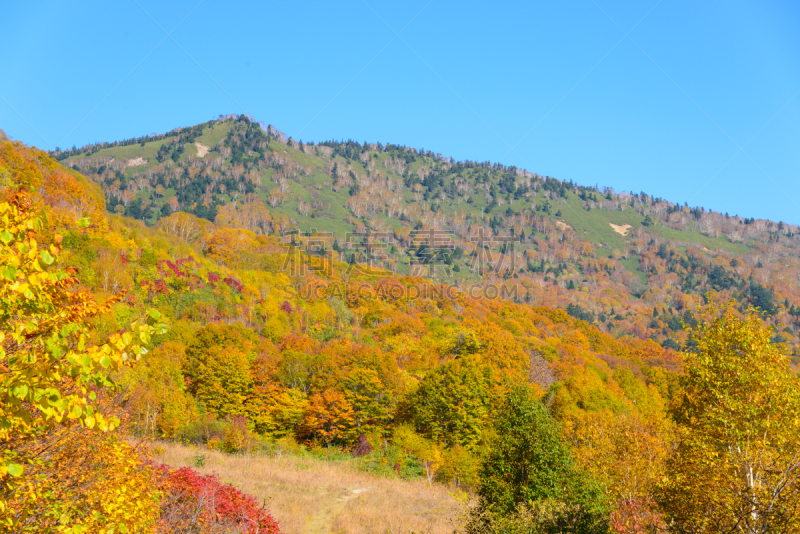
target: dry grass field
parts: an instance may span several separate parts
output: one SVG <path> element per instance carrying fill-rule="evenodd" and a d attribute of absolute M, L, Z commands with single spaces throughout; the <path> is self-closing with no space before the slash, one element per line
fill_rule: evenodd
<path fill-rule="evenodd" d="M 351 533 L 356 534 L 413 533 L 451 534 L 458 528 L 463 506 L 450 488 L 438 484 L 429 485 L 423 480 L 406 480 L 373 476 L 343 464 L 330 462 L 314 457 L 303 457 L 289 454 L 277 455 L 247 454 L 230 455 L 216 451 L 201 450 L 174 443 L 158 443 L 153 448 L 156 459 L 175 467 L 191 466 L 203 474 L 216 474 L 224 483 L 228 483 L 266 503 L 285 534 Z M 200 451 L 205 457 L 205 467 L 195 467 L 195 457 Z"/>

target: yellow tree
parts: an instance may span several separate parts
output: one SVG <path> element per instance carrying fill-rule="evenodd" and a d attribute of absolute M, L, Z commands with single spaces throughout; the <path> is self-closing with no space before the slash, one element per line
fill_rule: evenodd
<path fill-rule="evenodd" d="M 134 367 L 125 375 L 123 383 L 130 391 L 128 407 L 136 421 L 137 430 L 143 435 L 161 435 L 174 439 L 179 428 L 195 419 L 198 415 L 195 401 L 188 392 L 182 371 L 186 362 L 185 347 L 182 343 L 174 341 L 164 342 L 142 358 L 140 364 Z"/>
<path fill-rule="evenodd" d="M 686 355 L 686 372 L 682 380 L 682 388 L 672 412 L 679 429 L 679 443 L 667 463 L 667 476 L 659 491 L 658 499 L 674 531 L 697 533 L 764 533 L 800 531 L 800 387 L 800 380 L 789 368 L 787 359 L 771 341 L 771 330 L 764 326 L 754 309 L 741 319 L 730 305 L 720 316 L 707 322 L 698 333 L 696 352 Z"/>
<path fill-rule="evenodd" d="M 137 360 L 155 327 L 149 324 L 132 325 L 126 332 L 114 334 L 101 345 L 90 345 L 90 320 L 111 311 L 111 305 L 120 297 L 98 305 L 88 294 L 76 290 L 78 283 L 72 271 L 52 269 L 61 249 L 56 244 L 41 246 L 36 239 L 43 223 L 32 214 L 32 201 L 19 192 L 0 205 L 0 528 L 17 532 L 98 531 L 101 524 L 106 528 L 137 528 L 155 514 L 154 501 L 148 497 L 148 485 L 137 468 L 138 460 L 128 445 L 109 435 L 104 439 L 95 437 L 116 427 L 120 421 L 97 407 L 114 384 L 108 375 Z M 72 467 L 91 457 L 93 467 L 77 474 Z M 132 501 L 129 506 L 119 507 L 121 501 Z M 159 319 L 153 311 L 148 322 Z"/>
<path fill-rule="evenodd" d="M 207 410 L 219 416 L 243 415 L 245 411 L 245 402 L 252 389 L 253 381 L 250 369 L 259 346 L 259 340 L 255 334 L 238 325 L 229 325 L 209 324 L 195 332 L 195 340 L 187 347 L 186 354 L 185 372 L 191 381 L 189 389 L 204 405 Z"/>

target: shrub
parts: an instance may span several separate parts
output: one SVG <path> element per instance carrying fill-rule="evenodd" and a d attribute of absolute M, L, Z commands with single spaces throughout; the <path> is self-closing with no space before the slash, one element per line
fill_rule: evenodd
<path fill-rule="evenodd" d="M 166 495 L 162 503 L 162 515 L 157 525 L 156 531 L 163 534 L 193 533 L 202 534 L 219 532 L 221 527 L 228 531 L 240 532 L 250 534 L 280 534 L 279 526 L 264 507 L 258 505 L 254 498 L 241 492 L 230 485 L 222 485 L 215 475 L 201 475 L 192 469 L 187 467 L 172 471 L 162 464 L 159 468 L 163 475 L 163 484 Z"/>

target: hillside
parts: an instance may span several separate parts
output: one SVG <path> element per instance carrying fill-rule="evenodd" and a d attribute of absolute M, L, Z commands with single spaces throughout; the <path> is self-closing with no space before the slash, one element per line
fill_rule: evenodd
<path fill-rule="evenodd" d="M 340 257 L 352 265 L 367 265 L 402 275 L 421 275 L 465 288 L 503 282 L 515 286 L 510 298 L 523 302 L 558 307 L 615 335 L 631 335 L 677 349 L 688 342 L 684 326 L 691 323 L 689 312 L 709 298 L 738 301 L 760 307 L 776 329 L 775 338 L 800 355 L 798 332 L 800 321 L 800 233 L 798 227 L 777 222 L 736 217 L 676 204 L 641 193 L 619 193 L 564 182 L 511 167 L 466 161 L 460 162 L 426 151 L 397 145 L 363 144 L 354 141 L 305 144 L 247 117 L 228 117 L 164 134 L 53 153 L 63 163 L 102 186 L 109 210 L 152 225 L 176 212 L 186 212 L 224 227 L 248 229 L 258 235 L 275 235 Z M 315 244 L 298 235 L 317 232 Z"/>
<path fill-rule="evenodd" d="M 362 148 L 365 162 L 353 168 L 354 143 L 308 147 L 266 133 L 247 119 L 226 120 L 179 134 L 246 139 L 258 150 L 214 150 L 197 160 L 175 136 L 164 136 L 154 151 L 163 168 L 132 152 L 142 143 L 99 149 L 91 157 L 108 159 L 87 177 L 41 151 L 0 138 L 0 525 L 20 532 L 96 532 L 102 528 L 145 533 L 280 532 L 276 517 L 286 522 L 286 532 L 330 526 L 346 532 L 395 527 L 375 510 L 403 494 L 406 508 L 397 507 L 398 519 L 439 529 L 457 507 L 446 491 L 473 494 L 472 506 L 462 518 L 464 532 L 557 531 L 625 534 L 676 525 L 684 531 L 700 531 L 710 518 L 722 524 L 721 531 L 755 518 L 770 531 L 795 532 L 800 524 L 800 490 L 783 475 L 799 470 L 800 381 L 790 368 L 786 345 L 774 341 L 793 341 L 792 228 L 763 247 L 756 234 L 746 242 L 727 243 L 743 252 L 678 242 L 648 232 L 666 231 L 671 222 L 643 211 L 654 205 L 629 199 L 620 215 L 630 212 L 643 217 L 633 234 L 607 257 L 599 253 L 612 245 L 578 238 L 576 230 L 557 217 L 582 195 L 588 208 L 600 194 L 544 178 L 530 177 L 529 207 L 449 216 L 428 207 L 421 181 L 409 190 L 375 169 L 401 153 L 393 147 Z M 346 205 L 308 213 L 355 231 L 350 239 L 321 225 L 316 232 L 301 232 L 289 195 L 348 195 Z M 444 165 L 459 166 L 431 156 L 407 153 L 443 204 Z M 329 481 L 322 474 L 367 480 L 332 465 L 338 462 L 373 475 L 375 493 L 347 500 L 345 492 L 363 488 Z M 274 484 L 273 504 L 290 507 L 272 516 L 259 481 L 244 483 L 240 473 L 250 467 Z M 413 240 L 415 230 L 429 232 L 436 218 L 451 232 L 446 242 Z M 103 150 L 128 150 L 134 166 L 117 176 L 111 156 L 96 155 Z M 508 169 L 463 165 L 459 173 L 519 177 Z M 325 497 L 313 501 L 291 493 L 292 479 Z M 218 478 L 188 467 L 227 466 Z M 126 217 L 125 198 L 149 219 Z M 519 240 L 474 241 L 512 231 Z M 185 443 L 150 450 L 141 441 Z M 330 162 L 329 179 L 311 164 Z M 165 201 L 156 217 L 145 201 Z M 266 191 L 264 172 L 279 184 Z M 320 477 L 309 477 L 295 471 L 314 468 Z M 670 228 L 676 235 L 690 235 L 691 228 Z M 623 202 L 608 191 L 603 202 Z M 190 200 L 200 190 L 206 204 Z"/>
<path fill-rule="evenodd" d="M 307 455 L 280 454 L 266 455 L 232 455 L 217 451 L 203 451 L 174 443 L 158 443 L 157 450 L 158 459 L 174 466 L 196 466 L 196 458 L 201 454 L 205 465 L 196 469 L 202 473 L 217 473 L 223 481 L 240 487 L 247 493 L 267 502 L 284 534 L 323 534 L 331 532 L 345 532 L 355 534 L 370 534 L 376 532 L 423 532 L 431 534 L 451 534 L 460 523 L 463 507 L 456 498 L 458 493 L 443 485 L 432 485 L 422 478 L 407 480 L 377 476 L 354 468 L 351 464 L 359 460 L 340 453 L 338 461 Z"/>
<path fill-rule="evenodd" d="M 102 465 L 110 451 L 89 440 L 99 400 L 105 413 L 117 413 L 130 436 L 180 441 L 228 453 L 271 451 L 278 445 L 323 456 L 353 452 L 384 479 L 424 481 L 472 491 L 479 485 L 479 461 L 492 448 L 495 421 L 511 389 L 522 387 L 540 397 L 546 394 L 565 431 L 553 435 L 554 446 L 574 450 L 576 468 L 598 473 L 597 520 L 628 491 L 644 496 L 656 479 L 670 429 L 664 407 L 675 391 L 681 358 L 649 340 L 618 339 L 558 309 L 481 297 L 417 276 L 356 269 L 338 256 L 320 256 L 297 244 L 290 249 L 292 261 L 318 268 L 295 273 L 282 267 L 288 254 L 281 236 L 221 226 L 178 211 L 150 227 L 132 218 L 106 213 L 102 196 L 89 196 L 97 187 L 73 170 L 63 168 L 41 152 L 9 141 L 0 144 L 0 169 L 9 180 L 3 193 L 30 211 L 47 219 L 35 239 L 59 258 L 52 279 L 69 281 L 70 307 L 44 306 L 39 314 L 63 313 L 63 322 L 88 313 L 86 320 L 58 330 L 68 348 L 48 356 L 66 367 L 88 361 L 93 386 L 70 395 L 83 419 L 67 418 L 62 426 L 44 418 L 36 433 L 0 434 L 16 460 L 53 485 L 63 484 L 78 496 L 107 495 L 80 484 L 77 472 L 58 467 L 74 455 Z M 179 524 L 168 503 L 155 508 L 145 495 L 160 486 L 148 478 L 148 467 L 139 467 L 135 503 L 150 503 L 132 522 L 160 516 L 160 524 Z M 610 448 L 580 439 L 588 432 L 605 433 L 634 430 L 657 445 L 651 455 L 639 455 L 630 443 L 620 442 Z M 4 496 L 42 525 L 62 501 L 51 491 L 52 507 L 38 507 L 10 484 Z M 79 436 L 54 463 L 37 464 L 36 453 L 71 435 Z M 177 490 L 218 483 L 175 471 L 178 512 L 190 513 Z M 75 392 L 71 374 L 51 376 L 45 405 L 58 388 Z M 8 241 L 3 258 L 17 250 L 14 239 L 34 239 L 20 224 L 3 222 L 21 236 Z M 130 335 L 141 318 L 164 320 L 162 325 Z M 142 466 L 134 451 L 124 447 L 120 461 Z M 39 372 L 24 367 L 14 376 L 31 377 L 40 389 Z M 599 454 L 631 459 L 616 464 L 596 461 Z M 85 507 L 73 509 L 75 516 L 103 520 Z M 102 357 L 106 346 L 117 347 L 112 364 Z M 94 299 L 107 303 L 84 313 L 80 308 Z M 4 366 L 30 365 L 27 360 L 5 358 Z M 9 292 L 25 289 L 9 283 L 2 286 Z M 303 297 L 301 288 L 324 289 Z M 84 441 L 96 447 L 90 454 L 82 449 Z M 22 391 L 13 378 L 8 391 Z M 94 475 L 102 479 L 110 474 L 100 469 Z M 1 272 L 17 276 L 7 264 Z M 41 339 L 43 352 L 53 341 Z"/>

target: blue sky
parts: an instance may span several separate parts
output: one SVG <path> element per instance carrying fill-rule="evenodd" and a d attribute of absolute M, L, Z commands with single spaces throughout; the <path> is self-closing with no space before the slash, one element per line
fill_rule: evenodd
<path fill-rule="evenodd" d="M 500 162 L 578 183 L 646 193 L 731 214 L 800 223 L 800 8 L 797 2 L 692 2 L 680 0 L 481 3 L 441 1 L 255 2 L 129 0 L 117 2 L 8 2 L 3 7 L 0 30 L 0 126 L 11 137 L 45 149 L 121 139 L 198 123 L 226 113 L 247 113 L 305 141 L 348 139 L 389 142 L 427 149 L 460 159 Z"/>

